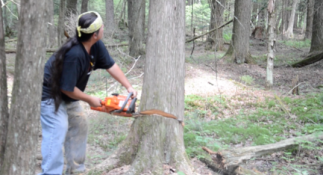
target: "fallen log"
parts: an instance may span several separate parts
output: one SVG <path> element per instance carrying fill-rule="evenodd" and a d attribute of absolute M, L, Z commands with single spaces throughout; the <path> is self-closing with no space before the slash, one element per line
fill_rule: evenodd
<path fill-rule="evenodd" d="M 310 64 L 312 64 L 319 61 L 323 59 L 323 51 L 318 51 L 320 52 L 315 52 L 309 53 L 309 54 L 305 59 L 295 63 L 290 66 L 294 67 L 302 67 L 306 66 Z"/>
<path fill-rule="evenodd" d="M 203 150 L 209 153 L 212 157 L 213 163 L 219 172 L 225 175 L 227 174 L 232 175 L 237 175 L 241 174 L 241 169 L 240 164 L 247 160 L 249 160 L 252 158 L 261 156 L 284 150 L 298 145 L 305 141 L 309 141 L 312 142 L 316 140 L 323 140 L 323 132 L 320 132 L 309 135 L 303 136 L 287 139 L 276 143 L 264 145 L 247 147 L 233 149 L 225 150 L 221 150 L 217 152 L 214 152 L 203 146 Z"/>
<path fill-rule="evenodd" d="M 191 39 L 185 41 L 185 43 L 188 43 L 197 39 L 203 36 L 213 32 L 224 27 L 234 21 L 233 20 L 233 19 L 225 23 L 218 27 L 211 30 L 210 31 L 195 37 Z"/>
<path fill-rule="evenodd" d="M 106 45 L 105 44 L 106 48 L 110 48 L 119 47 L 128 46 L 128 43 L 124 43 L 126 44 L 118 44 L 110 45 Z M 16 50 L 14 49 L 9 49 L 5 50 L 5 53 L 8 54 L 12 53 L 16 53 Z M 57 50 L 57 48 L 53 49 L 47 49 L 46 52 L 51 53 L 58 51 Z"/>

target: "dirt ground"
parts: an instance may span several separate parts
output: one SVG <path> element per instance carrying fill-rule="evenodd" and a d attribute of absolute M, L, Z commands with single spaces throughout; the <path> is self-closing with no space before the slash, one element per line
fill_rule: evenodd
<path fill-rule="evenodd" d="M 274 69 L 274 85 L 272 89 L 268 90 L 265 88 L 266 72 L 265 64 L 245 64 L 239 65 L 228 63 L 224 60 L 220 61 L 197 59 L 206 54 L 203 44 L 195 47 L 193 59 L 198 61 L 198 63 L 186 62 L 185 95 L 194 94 L 204 96 L 208 96 L 220 94 L 229 96 L 252 94 L 253 98 L 249 100 L 262 100 L 267 96 L 272 96 L 276 94 L 280 95 L 291 96 L 292 82 L 293 78 L 297 75 L 299 76 L 299 90 L 301 95 L 319 91 L 318 86 L 323 84 L 323 61 L 301 68 L 292 68 L 282 62 L 276 65 Z M 285 55 L 287 60 L 296 56 L 300 59 L 308 53 L 309 48 L 296 48 L 288 47 L 282 44 L 277 44 L 276 51 L 276 55 Z M 197 158 L 193 158 L 190 163 L 194 169 L 196 174 L 205 175 L 216 175 L 217 173 L 208 168 L 204 163 L 200 162 Z M 255 40 L 251 40 L 250 52 L 254 56 L 265 55 L 267 51 L 265 41 Z M 264 171 L 270 169 L 271 165 L 267 162 L 262 160 L 252 160 L 243 165 L 251 169 L 262 167 Z M 90 145 L 88 145 L 88 155 L 104 155 L 105 153 L 101 148 Z M 102 175 L 121 175 L 129 169 L 129 165 L 114 170 L 110 172 L 103 173 Z M 247 75 L 252 77 L 255 81 L 250 85 L 244 85 L 241 79 L 241 75 Z M 87 161 L 88 168 L 95 166 L 105 159 L 108 156 L 103 156 L 98 159 L 93 159 L 93 162 Z M 142 82 L 142 77 L 131 80 L 131 83 L 140 87 Z M 8 77 L 9 91 L 13 81 L 13 76 L 9 73 Z M 138 66 L 133 71 L 142 72 L 142 67 Z M 187 46 L 186 50 L 188 56 L 191 52 L 191 47 Z M 229 118 L 233 111 L 224 111 Z M 38 159 L 38 165 L 40 165 L 41 157 L 39 154 Z M 175 173 L 168 173 L 167 167 L 164 174 L 177 174 Z M 223 55 L 224 52 L 217 52 L 216 55 Z M 250 88 L 250 91 L 246 91 L 245 88 Z M 215 53 L 207 51 L 211 55 Z M 40 168 L 36 171 L 40 172 Z M 270 155 L 275 157 L 277 155 Z"/>

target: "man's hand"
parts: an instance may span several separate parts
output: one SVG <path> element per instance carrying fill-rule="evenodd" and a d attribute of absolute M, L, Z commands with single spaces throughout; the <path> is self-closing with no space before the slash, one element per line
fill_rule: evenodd
<path fill-rule="evenodd" d="M 134 90 L 132 86 L 131 86 L 127 89 L 128 93 L 132 92 L 133 94 L 132 98 L 135 98 L 137 95 L 137 91 Z"/>
<path fill-rule="evenodd" d="M 97 97 L 91 96 L 88 101 L 87 101 L 90 106 L 93 107 L 101 107 L 102 106 L 101 101 L 101 99 Z"/>

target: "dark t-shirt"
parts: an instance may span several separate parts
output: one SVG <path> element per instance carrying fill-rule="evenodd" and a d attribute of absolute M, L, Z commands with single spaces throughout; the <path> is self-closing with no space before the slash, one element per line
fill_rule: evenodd
<path fill-rule="evenodd" d="M 79 88 L 82 91 L 84 91 L 90 75 L 92 70 L 90 62 L 91 56 L 94 61 L 94 65 L 93 70 L 100 69 L 108 69 L 112 67 L 115 63 L 109 54 L 102 41 L 100 40 L 92 46 L 90 51 L 91 55 L 88 54 L 82 44 L 78 44 L 72 47 L 65 55 L 63 63 L 63 69 L 60 84 L 62 90 L 73 92 L 75 87 Z M 44 72 L 44 79 L 43 84 L 42 99 L 46 99 L 51 98 L 51 70 L 52 63 L 55 58 L 55 53 L 50 58 L 45 65 Z M 74 101 L 78 100 L 73 99 L 62 93 L 62 99 L 67 102 Z"/>

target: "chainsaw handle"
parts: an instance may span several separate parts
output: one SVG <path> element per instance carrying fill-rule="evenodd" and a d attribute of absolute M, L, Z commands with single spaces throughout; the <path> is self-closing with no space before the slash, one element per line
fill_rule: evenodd
<path fill-rule="evenodd" d="M 121 108 L 122 109 L 116 110 L 112 113 L 118 113 L 122 112 L 126 105 L 129 100 L 133 94 L 133 92 L 130 92 L 127 97 Z"/>

